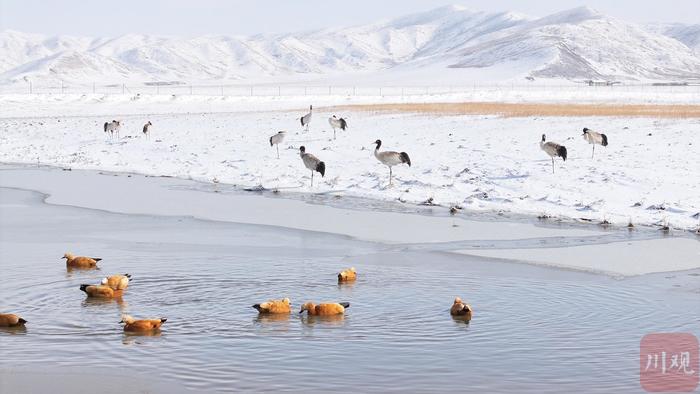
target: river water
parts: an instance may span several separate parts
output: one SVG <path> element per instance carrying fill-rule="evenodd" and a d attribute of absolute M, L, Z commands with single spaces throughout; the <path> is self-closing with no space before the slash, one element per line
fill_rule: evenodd
<path fill-rule="evenodd" d="M 87 367 L 109 373 L 174 382 L 179 391 L 278 391 L 443 392 L 447 391 L 544 393 L 570 391 L 601 392 L 639 392 L 639 343 L 643 335 L 655 332 L 700 332 L 700 271 L 694 270 L 619 278 L 596 274 L 513 263 L 445 252 L 444 245 L 413 247 L 303 229 L 195 219 L 191 217 L 117 213 L 44 203 L 45 195 L 33 191 L 0 188 L 0 261 L 4 278 L 0 287 L 0 311 L 17 312 L 29 321 L 25 330 L 0 330 L 0 370 L 37 371 L 44 366 L 72 369 Z M 297 314 L 276 318 L 259 317 L 251 304 L 289 296 L 296 310 L 303 301 L 344 301 L 352 304 L 343 318 L 311 319 Z M 91 301 L 78 288 L 81 283 L 93 283 L 112 273 L 131 273 L 134 279 L 121 301 Z M 168 317 L 161 334 L 153 336 L 126 336 L 118 323 L 123 312 L 140 317 Z M 68 272 L 61 257 L 67 251 L 104 258 L 98 270 Z M 471 323 L 452 320 L 448 311 L 455 296 L 461 296 L 475 308 Z M 338 286 L 336 272 L 353 265 L 359 272 L 356 284 Z"/>

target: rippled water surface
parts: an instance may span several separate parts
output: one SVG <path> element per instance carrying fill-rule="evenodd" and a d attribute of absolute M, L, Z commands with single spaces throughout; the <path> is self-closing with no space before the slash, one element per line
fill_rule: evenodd
<path fill-rule="evenodd" d="M 194 219 L 125 215 L 42 204 L 40 194 L 0 188 L 0 262 L 4 272 L 0 295 L 0 310 L 20 312 L 29 322 L 26 331 L 0 330 L 0 368 L 34 367 L 44 365 L 72 367 L 86 366 L 156 376 L 198 391 L 390 391 L 561 392 L 569 390 L 592 392 L 639 391 L 639 340 L 646 333 L 662 331 L 699 332 L 700 293 L 697 273 L 664 274 L 617 280 L 603 276 L 489 261 L 435 251 L 407 251 L 398 246 L 362 242 L 339 236 L 271 227 L 199 221 Z M 251 305 L 269 298 L 291 297 L 295 310 L 303 300 L 351 302 L 346 316 L 334 319 L 311 319 L 295 314 L 278 318 L 259 317 Z M 121 301 L 88 301 L 78 287 L 112 273 L 132 273 L 134 280 Z M 126 336 L 118 323 L 122 312 L 139 317 L 168 317 L 160 336 Z M 99 270 L 67 272 L 61 257 L 66 251 L 103 257 Z M 447 311 L 457 294 L 472 304 L 476 313 L 470 324 L 453 320 Z M 360 276 L 356 284 L 339 286 L 335 276 L 339 269 L 356 266 Z"/>

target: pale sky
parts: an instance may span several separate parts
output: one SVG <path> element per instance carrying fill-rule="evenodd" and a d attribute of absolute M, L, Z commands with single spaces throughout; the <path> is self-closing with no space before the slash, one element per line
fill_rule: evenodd
<path fill-rule="evenodd" d="M 350 26 L 427 10 L 450 4 L 459 4 L 475 10 L 490 11 L 515 11 L 533 16 L 542 16 L 565 9 L 586 5 L 606 14 L 632 22 L 671 22 L 700 23 L 700 0 L 540 0 L 536 1 L 496 0 L 343 0 L 152 0 L 0 0 L 0 30 L 8 29 L 53 35 L 60 34 L 87 36 L 116 36 L 128 33 L 190 36 L 208 34 L 226 35 L 292 32 L 334 26 Z"/>

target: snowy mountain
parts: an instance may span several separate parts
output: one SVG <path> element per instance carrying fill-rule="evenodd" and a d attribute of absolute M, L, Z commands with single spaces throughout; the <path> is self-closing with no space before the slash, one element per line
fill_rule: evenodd
<path fill-rule="evenodd" d="M 675 24 L 652 24 L 645 26 L 649 31 L 670 37 L 686 45 L 693 51 L 696 56 L 700 56 L 700 24 L 683 24 L 677 23 Z"/>
<path fill-rule="evenodd" d="M 332 28 L 309 32 L 274 35 L 239 36 L 163 37 L 131 34 L 115 38 L 49 37 L 12 31 L 0 32 L 0 84 L 24 83 L 27 79 L 38 82 L 66 81 L 72 83 L 168 82 L 172 83 L 313 81 L 318 80 L 340 81 L 347 80 L 387 81 L 391 79 L 412 78 L 411 83 L 428 83 L 445 80 L 454 83 L 468 83 L 477 80 L 521 80 L 526 77 L 572 79 L 659 80 L 700 80 L 699 27 L 676 25 L 654 28 L 645 28 L 603 15 L 586 7 L 569 10 L 541 18 L 532 18 L 512 13 L 488 13 L 472 11 L 458 6 L 448 6 L 391 20 L 347 28 Z"/>

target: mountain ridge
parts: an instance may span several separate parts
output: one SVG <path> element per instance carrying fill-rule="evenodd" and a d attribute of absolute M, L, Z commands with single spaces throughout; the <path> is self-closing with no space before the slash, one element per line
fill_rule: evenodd
<path fill-rule="evenodd" d="M 24 83 L 28 80 L 43 82 L 135 82 L 180 81 L 184 83 L 201 82 L 220 82 L 330 79 L 345 80 L 370 75 L 419 75 L 426 80 L 450 77 L 458 82 L 470 82 L 474 80 L 517 80 L 537 78 L 575 80 L 594 79 L 652 81 L 700 81 L 700 25 L 660 24 L 640 26 L 607 16 L 589 7 L 578 7 L 537 18 L 511 12 L 486 13 L 459 6 L 446 6 L 427 11 L 356 26 L 271 35 L 235 36 L 208 35 L 185 38 L 181 37 L 130 34 L 109 38 L 50 36 L 6 30 L 0 33 L 0 84 Z"/>

